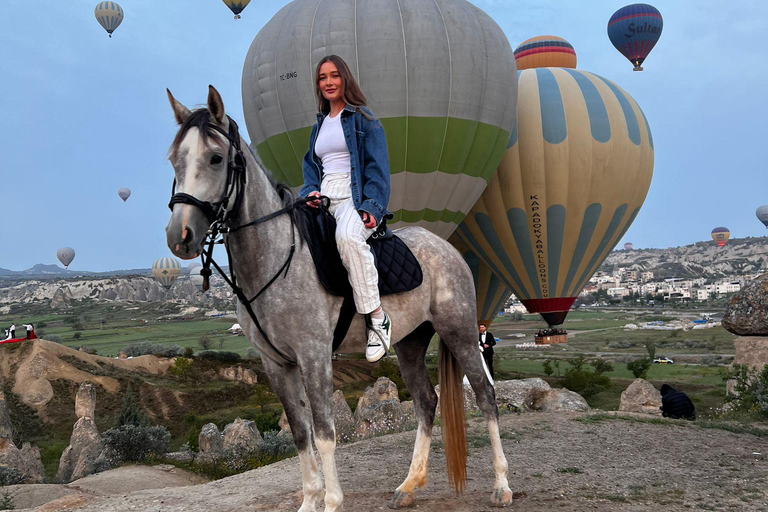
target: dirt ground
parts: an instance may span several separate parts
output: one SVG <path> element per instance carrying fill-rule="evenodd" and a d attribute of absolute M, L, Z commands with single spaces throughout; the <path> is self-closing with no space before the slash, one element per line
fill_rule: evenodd
<path fill-rule="evenodd" d="M 678 511 L 687 510 L 768 511 L 768 438 L 670 422 L 661 425 L 615 419 L 593 422 L 589 413 L 502 415 L 500 425 L 510 467 L 510 485 L 517 497 L 509 510 L 532 511 Z M 147 490 L 111 496 L 94 496 L 82 502 L 52 503 L 36 510 L 120 511 L 124 510 L 210 512 L 260 511 L 295 512 L 301 503 L 301 481 L 296 458 L 226 479 L 188 487 Z M 337 450 L 338 469 L 345 497 L 344 510 L 356 512 L 386 510 L 393 490 L 407 474 L 415 433 L 406 432 L 341 446 Z M 490 512 L 489 500 L 493 481 L 490 447 L 482 420 L 473 418 L 469 422 L 468 491 L 456 497 L 448 487 L 439 430 L 434 437 L 430 463 L 429 483 L 418 494 L 412 510 L 423 512 Z"/>

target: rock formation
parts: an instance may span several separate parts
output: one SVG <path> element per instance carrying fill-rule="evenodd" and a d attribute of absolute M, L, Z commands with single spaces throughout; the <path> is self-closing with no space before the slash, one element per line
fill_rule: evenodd
<path fill-rule="evenodd" d="M 250 385 L 256 385 L 258 382 L 258 376 L 254 370 L 240 366 L 234 367 L 222 368 L 218 371 L 220 376 L 228 380 L 240 382 Z"/>
<path fill-rule="evenodd" d="M 732 297 L 728 306 L 722 322 L 723 327 L 732 333 L 742 336 L 768 336 L 768 273 L 746 284 L 743 289 Z"/>
<path fill-rule="evenodd" d="M 622 392 L 619 411 L 647 414 L 661 416 L 661 394 L 651 383 L 641 378 L 636 378 L 626 390 Z"/>
<path fill-rule="evenodd" d="M 198 437 L 199 452 L 195 458 L 195 463 L 206 463 L 214 461 L 223 455 L 223 446 L 222 437 L 218 428 L 214 423 L 208 423 L 202 427 L 201 431 Z"/>
<path fill-rule="evenodd" d="M 589 407 L 585 400 L 578 394 L 564 388 L 558 390 L 552 389 L 546 381 L 540 378 L 529 378 L 504 381 L 496 381 L 495 386 L 496 401 L 500 409 L 510 409 L 522 411 L 559 412 L 574 411 L 590 411 Z M 463 385 L 465 410 L 474 411 L 478 410 L 474 393 L 470 385 Z"/>
<path fill-rule="evenodd" d="M 106 451 L 103 438 L 99 432 L 94 421 L 95 401 L 95 392 L 93 386 L 90 382 L 82 382 L 79 387 L 75 402 L 75 411 L 78 419 L 74 426 L 69 446 L 62 453 L 56 478 L 57 483 L 68 483 L 94 473 L 98 463 L 106 460 Z"/>
<path fill-rule="evenodd" d="M 1 390 L 0 392 L 0 468 L 11 468 L 17 471 L 23 479 L 24 483 L 42 483 L 44 478 L 44 468 L 42 464 L 39 449 L 30 445 L 30 443 L 24 443 L 20 451 L 13 442 L 13 430 L 4 394 Z"/>
<path fill-rule="evenodd" d="M 222 450 L 227 451 L 248 452 L 257 448 L 263 441 L 258 429 L 256 425 L 253 421 L 237 418 L 234 422 L 225 426 L 222 435 Z"/>
<path fill-rule="evenodd" d="M 335 390 L 333 397 L 333 402 L 334 422 L 337 442 L 343 443 L 352 441 L 355 437 L 356 429 L 355 420 L 351 408 L 347 402 L 341 390 Z"/>
<path fill-rule="evenodd" d="M 373 386 L 368 387 L 360 398 L 354 416 L 356 437 L 361 438 L 403 430 L 415 427 L 416 422 L 412 407 L 403 408 L 398 397 L 397 386 L 390 380 L 385 377 L 380 377 Z"/>

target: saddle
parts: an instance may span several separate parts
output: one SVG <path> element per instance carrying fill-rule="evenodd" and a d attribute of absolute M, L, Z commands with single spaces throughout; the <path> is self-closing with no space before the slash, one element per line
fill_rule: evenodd
<path fill-rule="evenodd" d="M 298 208 L 301 231 L 308 246 L 320 281 L 325 290 L 332 295 L 344 297 L 343 303 L 334 333 L 333 350 L 336 351 L 345 337 L 356 311 L 347 271 L 342 262 L 335 239 L 336 221 L 325 207 L 312 208 L 303 205 Z M 373 254 L 379 278 L 379 291 L 381 296 L 410 291 L 422 285 L 423 275 L 419 262 L 405 243 L 386 226 L 386 221 L 382 221 L 379 229 L 371 235 L 367 241 Z"/>

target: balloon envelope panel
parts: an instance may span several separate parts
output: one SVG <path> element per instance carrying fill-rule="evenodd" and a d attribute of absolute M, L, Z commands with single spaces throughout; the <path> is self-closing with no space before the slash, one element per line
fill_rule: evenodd
<path fill-rule="evenodd" d="M 557 68 L 542 68 L 519 71 L 518 124 L 496 174 L 456 233 L 512 290 L 531 312 L 540 312 L 551 325 L 561 323 L 577 295 L 607 255 L 624 235 L 639 211 L 651 183 L 654 150 L 650 130 L 641 109 L 626 92 L 600 76 L 580 70 Z"/>
<path fill-rule="evenodd" d="M 94 13 L 97 20 L 102 27 L 111 35 L 123 21 L 124 16 L 124 12 L 121 6 L 115 2 L 109 1 L 105 1 L 97 4 Z"/>
<path fill-rule="evenodd" d="M 57 257 L 62 264 L 67 268 L 68 266 L 73 260 L 75 256 L 75 250 L 69 247 L 63 247 L 57 250 Z"/>
<path fill-rule="evenodd" d="M 245 118 L 252 144 L 276 179 L 295 188 L 303 183 L 302 160 L 308 148 L 311 128 L 315 124 L 318 101 L 315 95 L 314 73 L 317 63 L 327 54 L 337 54 L 346 61 L 386 132 L 391 178 L 391 196 L 388 208 L 396 215 L 390 226 L 419 225 L 447 238 L 481 194 L 499 163 L 514 124 L 517 94 L 514 55 L 504 33 L 488 15 L 465 0 L 294 0 L 278 12 L 254 38 L 244 64 L 242 89 Z"/>
<path fill-rule="evenodd" d="M 608 36 L 615 48 L 634 64 L 636 72 L 642 70 L 640 66 L 653 48 L 659 39 L 663 28 L 663 20 L 659 11 L 654 7 L 648 4 L 633 4 L 621 8 L 613 14 L 608 23 Z"/>
<path fill-rule="evenodd" d="M 711 232 L 711 237 L 720 247 L 724 246 L 730 237 L 730 232 L 728 228 L 724 227 L 715 227 Z"/>
<path fill-rule="evenodd" d="M 526 69 L 546 67 L 558 67 L 575 68 L 577 64 L 577 57 L 575 51 L 570 43 L 564 39 L 556 36 L 545 36 L 531 38 L 521 43 L 514 51 L 518 71 Z"/>
<path fill-rule="evenodd" d="M 128 188 L 119 188 L 118 193 L 119 197 L 125 202 L 129 198 L 131 194 L 131 190 Z"/>
<path fill-rule="evenodd" d="M 624 249 L 628 251 L 630 251 L 634 249 L 633 243 L 629 242 L 628 242 L 624 244 Z"/>
<path fill-rule="evenodd" d="M 157 280 L 168 290 L 181 272 L 181 265 L 179 261 L 173 258 L 165 257 L 155 261 L 152 266 L 152 273 Z"/>
<path fill-rule="evenodd" d="M 756 211 L 756 215 L 758 219 L 761 222 L 767 227 L 768 227 L 768 205 L 764 205 L 759 207 Z"/>

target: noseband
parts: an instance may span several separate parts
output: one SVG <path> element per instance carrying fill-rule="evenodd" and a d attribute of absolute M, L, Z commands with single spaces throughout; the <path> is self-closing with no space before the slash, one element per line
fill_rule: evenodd
<path fill-rule="evenodd" d="M 288 257 L 277 272 L 252 298 L 248 298 L 241 287 L 237 285 L 228 238 L 221 235 L 233 233 L 247 227 L 255 226 L 289 212 L 307 202 L 308 198 L 299 198 L 282 208 L 250 222 L 232 227 L 228 225 L 238 215 L 245 191 L 246 175 L 246 161 L 241 148 L 238 125 L 228 116 L 229 125 L 229 133 L 212 123 L 210 127 L 225 137 L 229 142 L 226 188 L 222 198 L 215 202 L 203 201 L 185 193 L 176 193 L 176 180 L 174 179 L 169 207 L 172 211 L 175 204 L 188 204 L 198 208 L 204 213 L 210 225 L 202 246 L 208 246 L 201 255 L 202 267 L 200 273 L 203 277 L 203 291 L 209 290 L 209 279 L 212 274 L 210 267 L 212 264 L 236 295 L 247 311 L 268 346 L 284 360 L 290 364 L 297 363 L 287 356 L 272 343 L 260 324 L 251 304 L 281 276 L 286 277 L 295 251 L 296 241 L 296 229 L 293 216 L 289 216 L 291 221 L 292 243 Z M 223 244 L 226 250 L 231 277 L 227 275 L 213 259 L 212 255 L 215 244 Z M 322 195 L 321 200 L 327 206 L 328 198 Z M 277 365 L 282 366 L 279 362 L 274 361 Z"/>

